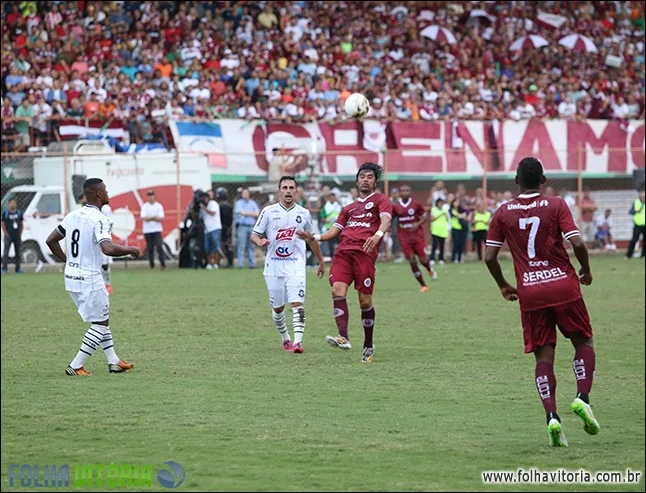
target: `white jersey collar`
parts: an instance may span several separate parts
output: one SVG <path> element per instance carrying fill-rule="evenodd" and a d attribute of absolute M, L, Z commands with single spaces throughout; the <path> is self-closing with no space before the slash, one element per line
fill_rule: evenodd
<path fill-rule="evenodd" d="M 359 197 L 358 196 L 357 201 L 362 202 L 364 202 L 375 194 L 376 192 L 371 193 L 371 194 L 364 198 Z"/>

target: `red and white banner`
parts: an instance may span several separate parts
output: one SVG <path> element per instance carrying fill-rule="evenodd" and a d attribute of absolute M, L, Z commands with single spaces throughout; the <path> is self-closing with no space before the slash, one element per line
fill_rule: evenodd
<path fill-rule="evenodd" d="M 510 173 L 524 156 L 537 156 L 550 174 L 578 172 L 628 174 L 645 166 L 644 140 L 645 128 L 643 121 L 624 122 L 600 120 L 576 121 L 555 120 L 545 121 L 534 119 L 521 121 L 398 122 L 383 124 L 373 121 L 361 122 L 290 124 L 235 120 L 219 120 L 212 123 L 222 135 L 217 167 L 212 168 L 212 174 L 256 176 L 266 175 L 274 152 L 284 152 L 290 157 L 300 156 L 294 162 L 303 163 L 296 172 L 308 163 L 316 162 L 322 174 L 339 175 L 353 175 L 363 161 L 383 162 L 384 155 L 377 150 L 384 149 L 388 173 L 414 175 L 459 174 L 482 175 L 486 165 L 488 173 Z M 183 152 L 202 149 L 199 135 L 182 136 L 178 134 L 176 125 L 171 124 L 176 143 Z"/>
<path fill-rule="evenodd" d="M 60 120 L 58 130 L 62 140 L 80 139 L 92 135 L 102 135 L 115 138 L 119 140 L 123 139 L 126 133 L 124 128 L 125 122 L 118 120 L 114 120 L 109 122 L 98 120 L 91 120 L 87 121 L 83 119 L 72 119 L 68 120 Z"/>

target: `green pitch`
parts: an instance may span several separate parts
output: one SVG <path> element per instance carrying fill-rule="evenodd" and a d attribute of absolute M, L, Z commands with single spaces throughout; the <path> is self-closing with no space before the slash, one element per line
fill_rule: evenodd
<path fill-rule="evenodd" d="M 591 489 L 582 485 L 521 486 L 483 485 L 481 471 L 538 468 L 542 470 L 644 471 L 644 262 L 611 258 L 592 258 L 594 285 L 583 289 L 595 330 L 597 365 L 591 399 L 602 433 L 588 437 L 570 407 L 576 388 L 571 366 L 573 351 L 566 339 L 559 338 L 556 367 L 559 410 L 570 448 L 550 449 L 543 411 L 535 389 L 533 356 L 524 355 L 518 305 L 503 301 L 483 264 L 442 265 L 429 293 L 420 293 L 407 264 L 379 264 L 376 287 L 375 362 L 360 364 L 362 332 L 355 292 L 349 298 L 351 352 L 330 349 L 323 336 L 335 333 L 328 282 L 309 274 L 304 355 L 281 352 L 279 336 L 272 321 L 261 271 L 114 271 L 111 325 L 119 357 L 137 363 L 134 371 L 124 375 L 108 375 L 105 358 L 100 350 L 88 362 L 91 378 L 66 377 L 63 372 L 77 351 L 87 325 L 81 321 L 58 273 L 2 277 L 2 491 L 8 491 L 9 464 L 153 464 L 153 490 L 160 491 L 156 470 L 169 460 L 182 464 L 187 478 L 176 491 L 286 491 L 577 490 Z M 644 478 L 638 485 L 594 486 L 603 490 L 644 490 Z M 510 261 L 503 268 L 512 280 Z"/>

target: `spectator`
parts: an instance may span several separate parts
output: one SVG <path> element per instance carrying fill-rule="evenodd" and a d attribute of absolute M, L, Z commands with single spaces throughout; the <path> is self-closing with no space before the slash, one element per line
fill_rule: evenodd
<path fill-rule="evenodd" d="M 581 218 L 582 230 L 581 232 L 585 242 L 591 247 L 595 239 L 596 229 L 594 220 L 595 218 L 595 213 L 598 209 L 595 201 L 591 198 L 589 189 L 585 189 L 583 198 L 581 201 Z"/>
<path fill-rule="evenodd" d="M 11 245 L 13 244 L 15 253 L 15 273 L 23 273 L 21 266 L 21 237 L 23 229 L 23 211 L 17 208 L 17 203 L 15 198 L 11 198 L 8 202 L 8 208 L 2 214 L 2 228 L 4 235 L 4 249 L 2 261 L 2 274 L 6 274 L 8 270 L 8 258 Z"/>
<path fill-rule="evenodd" d="M 612 234 L 612 228 L 611 209 L 606 209 L 604 214 L 599 214 L 596 219 L 596 227 L 597 229 L 595 239 L 596 247 L 612 250 L 616 250 L 616 246 L 613 241 Z"/>
<path fill-rule="evenodd" d="M 163 241 L 162 237 L 163 227 L 162 223 L 165 217 L 164 209 L 161 203 L 156 202 L 155 191 L 151 190 L 147 192 L 148 202 L 143 204 L 141 208 L 141 218 L 143 222 L 143 231 L 146 241 L 147 254 L 151 270 L 155 268 L 154 255 L 154 251 L 156 248 L 158 255 L 162 271 L 166 269 L 165 258 L 163 250 Z"/>
<path fill-rule="evenodd" d="M 244 261 L 245 251 L 247 252 L 249 268 L 255 268 L 255 246 L 250 240 L 251 233 L 257 219 L 260 211 L 256 202 L 250 199 L 250 193 L 248 188 L 243 188 L 240 199 L 236 202 L 234 210 L 236 223 L 237 239 L 237 268 L 244 268 Z"/>
<path fill-rule="evenodd" d="M 203 201 L 200 205 L 202 212 L 202 219 L 204 226 L 204 249 L 207 259 L 207 270 L 219 269 L 219 264 L 221 255 L 222 223 L 219 203 L 214 200 L 214 194 L 211 189 Z"/>
<path fill-rule="evenodd" d="M 33 123 L 34 110 L 32 102 L 34 98 L 30 96 L 29 99 L 25 98 L 18 107 L 15 112 L 15 116 L 16 120 L 15 127 L 19 137 L 17 144 L 18 147 L 28 147 L 31 143 L 31 127 Z"/>
<path fill-rule="evenodd" d="M 97 91 L 97 103 L 103 103 L 103 91 L 114 96 L 120 115 L 137 106 L 146 120 L 153 120 L 152 107 L 142 101 L 151 84 L 155 91 L 167 84 L 162 105 L 208 83 L 211 94 L 204 106 L 216 109 L 213 119 L 237 114 L 241 107 L 248 116 L 248 96 L 256 114 L 275 121 L 337 120 L 347 118 L 341 109 L 344 96 L 362 87 L 373 104 L 372 116 L 386 120 L 445 120 L 451 118 L 583 118 L 636 118 L 644 115 L 644 44 L 639 35 L 643 20 L 643 9 L 636 8 L 632 24 L 621 3 L 600 1 L 591 7 L 585 2 L 569 2 L 565 10 L 559 1 L 541 4 L 541 11 L 566 18 L 557 30 L 536 22 L 536 10 L 526 10 L 514 2 L 485 2 L 477 6 L 496 18 L 489 27 L 476 28 L 462 17 L 474 8 L 470 1 L 441 2 L 432 7 L 433 23 L 452 31 L 458 42 L 452 45 L 418 36 L 418 32 L 428 23 L 421 14 L 429 8 L 422 2 L 408 2 L 408 15 L 392 17 L 370 3 L 352 3 L 352 16 L 361 19 L 364 30 L 347 26 L 347 6 L 341 1 L 325 1 L 323 7 L 307 2 L 287 2 L 278 7 L 267 1 L 261 8 L 253 2 L 238 8 L 209 2 L 198 5 L 183 1 L 161 3 L 146 1 L 136 3 L 86 2 L 78 13 L 76 2 L 32 2 L 26 18 L 19 11 L 20 2 L 10 1 L 3 3 L 2 29 L 4 50 L 2 60 L 5 95 L 11 94 L 14 110 L 32 89 L 34 78 L 46 96 L 55 80 L 67 93 L 67 100 L 90 101 L 90 92 Z M 588 53 L 561 47 L 557 40 L 570 31 L 590 37 L 600 52 Z M 509 54 L 507 49 L 513 40 L 530 32 L 547 38 L 549 46 Z M 607 53 L 623 59 L 621 68 L 604 66 Z M 222 86 L 232 85 L 233 99 L 221 103 Z M 299 111 L 296 97 L 314 102 Z M 198 107 L 200 97 L 189 95 Z M 267 97 L 274 92 L 280 93 L 277 99 Z M 290 93 L 294 101 L 280 97 Z"/>

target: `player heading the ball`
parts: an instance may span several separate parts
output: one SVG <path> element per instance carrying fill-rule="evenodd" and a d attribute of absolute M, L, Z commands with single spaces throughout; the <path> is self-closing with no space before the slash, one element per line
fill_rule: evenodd
<path fill-rule="evenodd" d="M 136 258 L 140 255 L 139 249 L 135 247 L 124 247 L 112 243 L 111 221 L 101 212 L 101 208 L 109 203 L 109 195 L 104 182 L 96 177 L 85 181 L 83 186 L 86 203 L 66 216 L 61 224 L 48 236 L 46 242 L 53 255 L 65 264 L 65 288 L 75 303 L 82 320 L 91 324 L 84 336 L 78 354 L 66 369 L 66 374 L 70 376 L 87 376 L 91 374 L 84 369 L 85 362 L 98 348 L 102 348 L 108 361 L 108 369 L 110 373 L 120 373 L 132 369 L 134 365 L 118 358 L 114 349 L 112 334 L 109 325 L 109 296 L 102 274 L 104 255 L 111 257 L 121 257 L 130 255 Z M 62 250 L 59 242 L 66 237 L 66 252 Z"/>
<path fill-rule="evenodd" d="M 586 432 L 593 435 L 599 433 L 599 426 L 588 403 L 595 370 L 595 356 L 590 319 L 581 293 L 580 284 L 590 285 L 592 281 L 587 249 L 565 201 L 558 197 L 541 195 L 540 188 L 546 182 L 541 161 L 528 156 L 520 161 L 515 180 L 521 192 L 515 199 L 502 205 L 493 216 L 488 233 L 485 261 L 504 298 L 510 301 L 519 300 L 526 353 L 533 352 L 536 360 L 535 375 L 537 388 L 547 416 L 548 432 L 552 446 L 566 447 L 567 443 L 556 407 L 556 378 L 554 372 L 554 356 L 557 339 L 556 326 L 572 343 L 575 349 L 573 368 L 577 383 L 577 394 L 571 407 L 582 420 Z M 505 240 L 512 254 L 518 288 L 510 285 L 503 276 L 497 256 Z M 569 241 L 581 266 L 578 277 L 564 246 L 564 239 Z"/>
<path fill-rule="evenodd" d="M 283 350 L 304 353 L 302 342 L 305 326 L 305 312 L 304 305 L 306 290 L 306 248 L 305 241 L 296 235 L 303 230 L 311 235 L 313 228 L 312 218 L 309 211 L 296 203 L 297 186 L 293 176 L 282 176 L 278 186 L 278 203 L 265 207 L 261 212 L 251 234 L 251 242 L 260 247 L 267 247 L 264 272 L 273 319 L 282 339 Z M 317 276 L 321 278 L 325 272 L 325 264 L 318 242 L 309 238 L 309 244 L 319 263 Z M 293 344 L 288 331 L 284 309 L 286 301 L 290 303 L 293 311 L 293 325 L 294 339 Z"/>
<path fill-rule="evenodd" d="M 331 263 L 330 276 L 334 308 L 334 315 L 338 330 L 338 336 L 327 336 L 326 340 L 330 346 L 346 350 L 351 348 L 348 336 L 348 324 L 349 316 L 346 296 L 349 285 L 353 282 L 359 297 L 359 302 L 362 312 L 362 323 L 364 331 L 364 343 L 361 361 L 365 363 L 372 362 L 374 352 L 373 337 L 375 314 L 372 298 L 375 281 L 375 265 L 383 236 L 390 228 L 392 213 L 392 204 L 386 195 L 374 192 L 381 175 L 381 167 L 371 161 L 360 165 L 356 178 L 359 197 L 353 202 L 342 209 L 333 227 L 322 235 L 314 235 L 304 232 L 298 234 L 303 238 L 324 241 L 333 239 L 340 235 L 340 242 Z"/>

